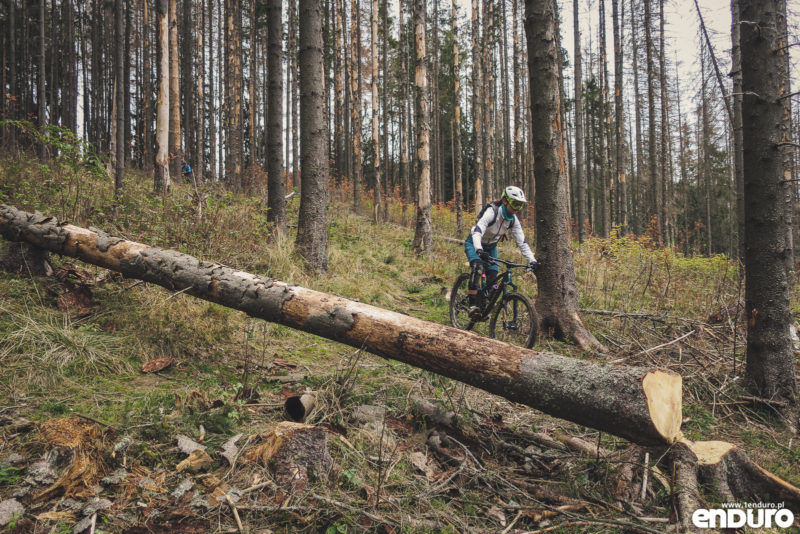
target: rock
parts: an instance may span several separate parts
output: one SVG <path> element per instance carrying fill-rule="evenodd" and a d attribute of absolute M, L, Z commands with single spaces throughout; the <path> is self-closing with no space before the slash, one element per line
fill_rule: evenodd
<path fill-rule="evenodd" d="M 28 468 L 28 475 L 25 480 L 31 484 L 44 485 L 50 485 L 56 482 L 58 478 L 58 474 L 56 469 L 56 465 L 59 455 L 56 450 L 51 450 L 44 454 L 41 459 L 37 461 Z"/>
<path fill-rule="evenodd" d="M 176 470 L 179 474 L 184 471 L 188 471 L 194 473 L 204 471 L 209 468 L 214 464 L 214 460 L 203 449 L 196 449 L 184 460 L 176 466 Z"/>
<path fill-rule="evenodd" d="M 101 480 L 104 484 L 111 485 L 115 485 L 120 484 L 124 482 L 128 474 L 126 468 L 121 468 L 116 470 Z"/>
<path fill-rule="evenodd" d="M 222 456 L 228 461 L 232 467 L 239 452 L 239 448 L 235 445 L 242 436 L 242 434 L 237 434 L 237 435 L 228 440 L 222 447 L 222 452 L 219 454 Z"/>
<path fill-rule="evenodd" d="M 130 436 L 125 436 L 118 442 L 114 445 L 113 449 L 112 456 L 115 456 L 117 452 L 124 451 L 132 445 L 134 441 Z"/>
<path fill-rule="evenodd" d="M 425 475 L 428 480 L 432 479 L 434 473 L 432 468 L 428 466 L 428 460 L 425 454 L 418 452 L 413 452 L 409 455 L 409 459 L 413 466 L 420 472 Z"/>
<path fill-rule="evenodd" d="M 191 439 L 184 435 L 177 435 L 177 445 L 180 450 L 185 454 L 189 455 L 196 450 L 206 450 L 206 447 L 197 443 Z"/>
<path fill-rule="evenodd" d="M 4 459 L 3 463 L 12 466 L 16 466 L 21 464 L 25 462 L 25 457 L 17 453 L 11 453 Z"/>
<path fill-rule="evenodd" d="M 0 502 L 0 527 L 4 527 L 10 523 L 16 518 L 22 517 L 25 512 L 24 506 L 15 499 L 11 499 Z"/>
<path fill-rule="evenodd" d="M 183 479 L 177 487 L 170 495 L 176 499 L 179 499 L 188 491 L 193 487 L 194 483 L 193 479 L 189 477 Z"/>
<path fill-rule="evenodd" d="M 87 502 L 83 509 L 83 515 L 90 516 L 95 514 L 98 512 L 112 508 L 113 503 L 109 499 L 95 497 Z"/>
<path fill-rule="evenodd" d="M 358 405 L 353 411 L 353 416 L 355 420 L 361 423 L 382 423 L 386 414 L 386 409 L 383 407 L 371 405 Z"/>

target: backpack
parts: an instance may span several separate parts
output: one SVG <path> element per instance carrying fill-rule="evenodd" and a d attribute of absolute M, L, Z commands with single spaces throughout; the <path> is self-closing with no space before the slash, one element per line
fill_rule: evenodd
<path fill-rule="evenodd" d="M 481 210 L 478 215 L 477 220 L 480 220 L 488 208 L 492 208 L 494 211 L 494 216 L 488 226 L 493 225 L 496 221 L 502 202 L 493 201 L 486 204 Z M 515 216 L 510 223 L 508 230 L 512 229 L 516 220 Z"/>

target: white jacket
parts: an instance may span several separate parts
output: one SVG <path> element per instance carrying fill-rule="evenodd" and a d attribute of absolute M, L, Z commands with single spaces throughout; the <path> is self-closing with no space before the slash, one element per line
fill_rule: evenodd
<path fill-rule="evenodd" d="M 529 262 L 536 261 L 534 255 L 529 246 L 526 242 L 522 226 L 516 215 L 513 216 L 514 220 L 506 220 L 501 212 L 502 206 L 493 206 L 485 210 L 483 214 L 471 231 L 472 242 L 476 250 L 483 249 L 496 244 L 511 227 L 511 233 L 521 252 Z"/>

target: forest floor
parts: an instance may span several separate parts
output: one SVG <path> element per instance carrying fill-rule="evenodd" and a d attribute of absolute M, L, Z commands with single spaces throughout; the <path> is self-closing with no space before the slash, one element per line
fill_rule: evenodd
<path fill-rule="evenodd" d="M 34 278 L 23 272 L 0 271 L 0 519 L 0 532 L 39 533 L 364 532 L 667 532 L 674 518 L 666 463 L 624 440 L 560 420 L 446 378 L 297 331 L 63 257 L 53 257 L 54 275 Z M 129 172 L 125 199 L 113 219 L 110 184 L 73 168 L 47 167 L 15 158 L 0 160 L 0 201 L 137 241 L 173 249 L 244 270 L 449 325 L 447 294 L 456 275 L 467 267 L 461 246 L 437 237 L 433 253 L 419 258 L 411 253 L 414 208 L 392 199 L 388 222 L 376 226 L 370 221 L 371 203 L 363 201 L 363 214 L 353 214 L 347 187 L 333 190 L 329 227 L 329 274 L 316 277 L 305 272 L 292 249 L 299 197 L 288 203 L 290 234 L 285 240 L 270 239 L 264 194 L 234 195 L 214 186 L 201 186 L 202 213 L 194 187 L 176 183 L 169 198 L 151 195 L 149 178 Z M 610 352 L 590 356 L 572 345 L 544 337 L 534 348 L 580 358 L 673 369 L 684 377 L 684 434 L 690 439 L 723 440 L 738 444 L 760 465 L 796 485 L 800 484 L 800 440 L 784 423 L 776 407 L 752 398 L 741 386 L 744 369 L 743 283 L 737 263 L 725 257 L 685 256 L 642 240 L 594 237 L 574 249 L 583 320 Z M 317 400 L 305 423 L 319 427 L 332 463 L 290 488 L 277 484 L 275 461 L 249 453 L 285 420 L 284 400 L 309 391 Z M 436 236 L 457 238 L 454 213 L 440 205 L 432 213 Z M 527 295 L 536 296 L 535 281 L 525 275 L 516 280 Z M 501 245 L 501 257 L 520 258 L 508 243 Z M 795 283 L 792 306 L 800 318 L 800 291 Z"/>

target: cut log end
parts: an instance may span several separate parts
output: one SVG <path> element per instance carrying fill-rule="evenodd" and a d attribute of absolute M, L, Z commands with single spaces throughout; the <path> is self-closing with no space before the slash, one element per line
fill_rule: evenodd
<path fill-rule="evenodd" d="M 646 374 L 643 380 L 643 387 L 650 416 L 655 428 L 668 443 L 673 443 L 679 436 L 682 416 L 682 379 L 679 374 L 670 372 L 656 370 Z"/>

